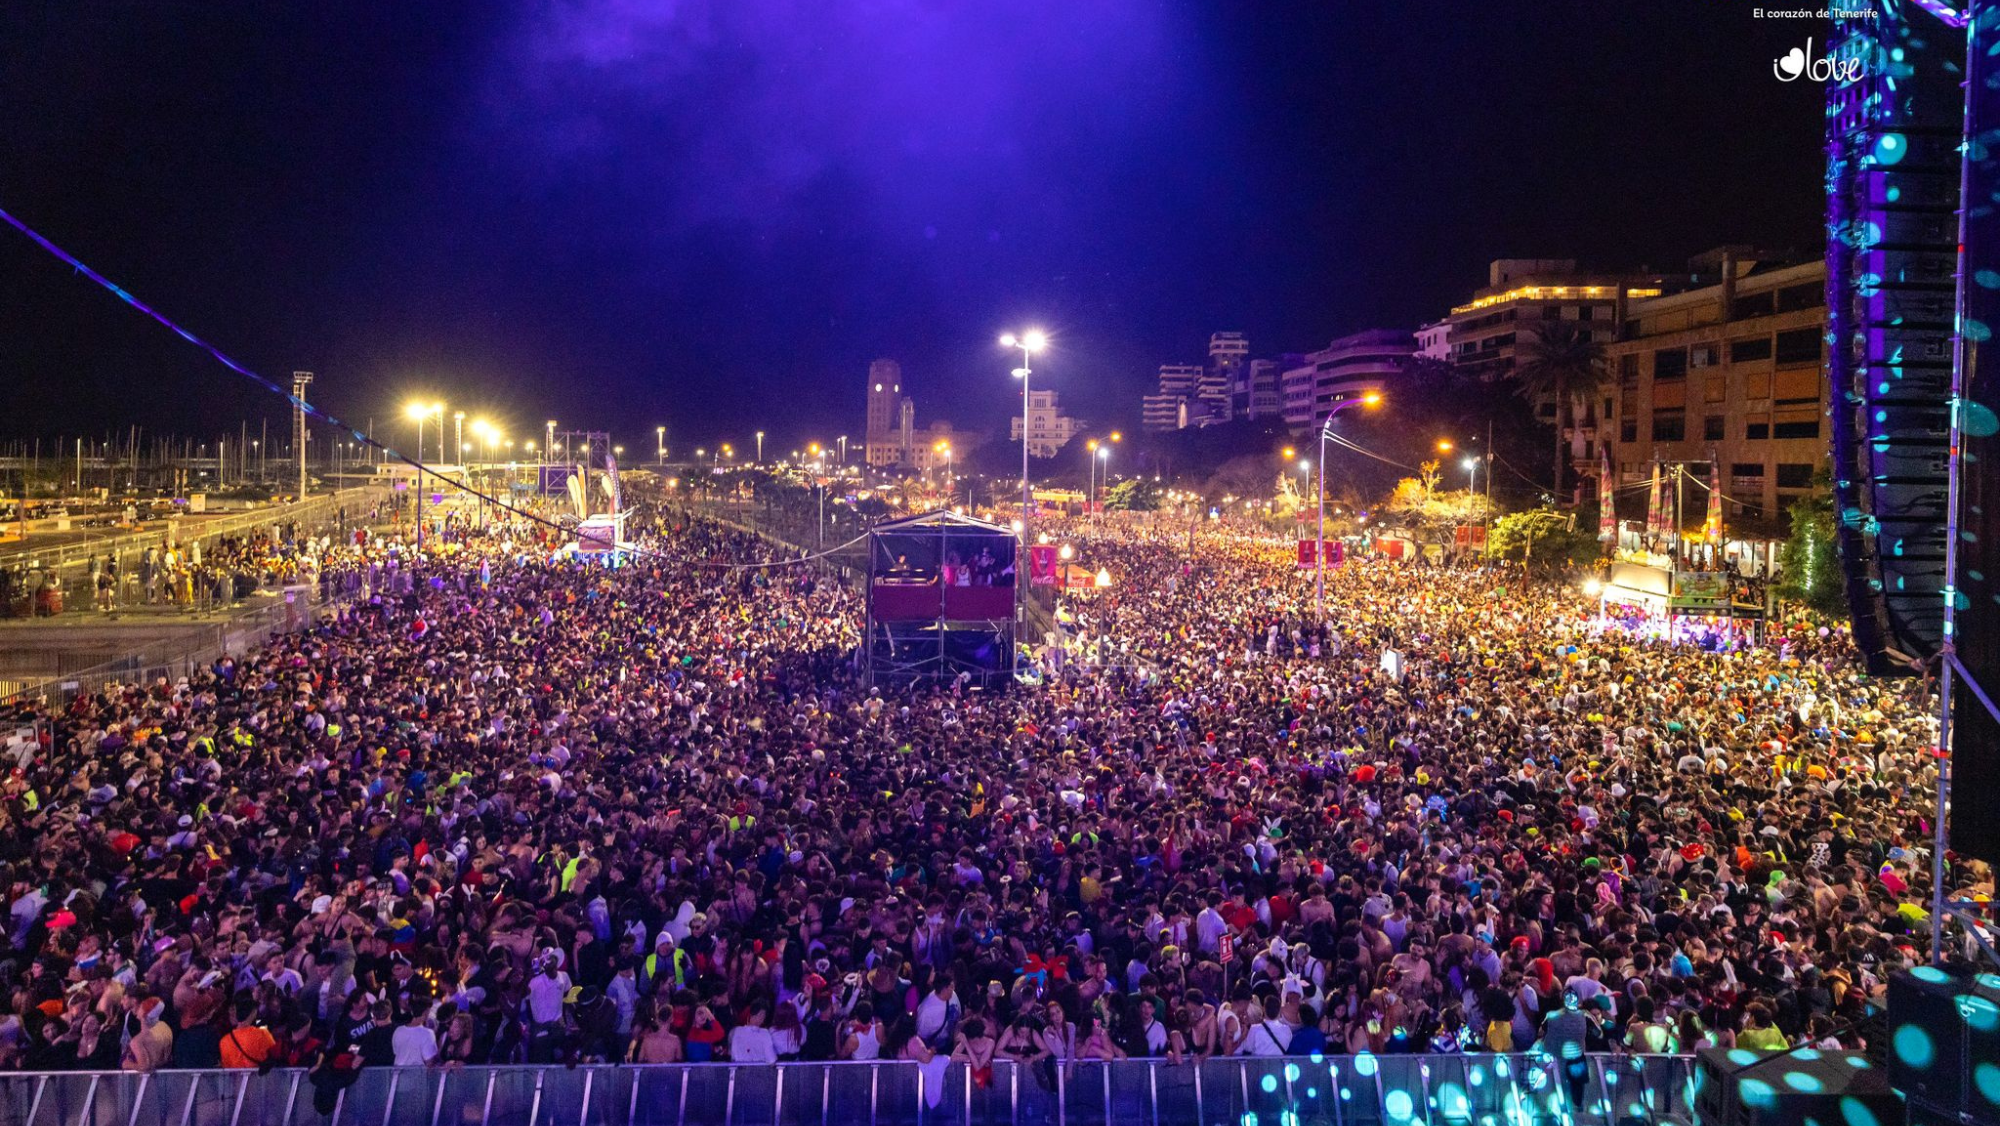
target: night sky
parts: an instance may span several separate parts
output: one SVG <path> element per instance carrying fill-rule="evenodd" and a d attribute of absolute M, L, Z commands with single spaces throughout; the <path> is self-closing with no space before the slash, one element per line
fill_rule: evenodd
<path fill-rule="evenodd" d="M 412 391 L 539 433 L 542 418 L 607 427 L 648 450 L 655 424 L 689 446 L 771 430 L 773 449 L 861 429 L 862 374 L 876 355 L 900 359 L 920 418 L 1003 431 L 1013 392 L 997 333 L 1041 324 L 1057 339 L 1036 375 L 1079 414 L 1129 420 L 1160 362 L 1200 360 L 1211 330 L 1245 330 L 1257 355 L 1314 348 L 1345 332 L 1432 321 L 1483 282 L 1488 258 L 1549 256 L 1680 269 L 1688 255 L 1727 241 L 1815 252 L 1822 199 L 1820 88 L 1773 78 L 1771 59 L 1828 31 L 1817 21 L 1758 20 L 1737 0 L 1538 0 L 1531 4 L 1178 0 L 438 0 L 387 4 L 198 0 L 17 0 L 0 12 L 0 205 L 251 367 L 275 376 L 310 368 L 325 406 L 406 445 L 410 426 L 389 421 Z M 246 415 L 282 419 L 284 407 L 10 232 L 0 229 L 0 437 L 125 428 L 213 437 Z"/>

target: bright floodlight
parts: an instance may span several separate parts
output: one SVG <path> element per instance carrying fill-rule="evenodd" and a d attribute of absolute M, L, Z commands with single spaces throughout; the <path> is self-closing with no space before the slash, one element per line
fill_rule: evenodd
<path fill-rule="evenodd" d="M 999 342 L 1002 346 L 1011 348 L 1019 345 L 1016 336 L 1010 332 L 1002 335 Z"/>
<path fill-rule="evenodd" d="M 1585 582 L 1583 588 L 1586 594 L 1593 596 L 1598 595 L 1602 590 L 1602 585 L 1597 579 L 1590 579 Z"/>
<path fill-rule="evenodd" d="M 1303 472 L 1310 471 L 1310 463 L 1309 459 L 1301 458 L 1298 463 L 1298 467 Z"/>
<path fill-rule="evenodd" d="M 1100 460 L 1108 460 L 1110 450 L 1108 446 L 1098 449 L 1097 453 Z"/>
<path fill-rule="evenodd" d="M 1039 330 L 1030 330 L 1025 335 L 1022 344 L 1028 351 L 1039 351 L 1045 349 L 1047 342 L 1047 336 Z"/>
<path fill-rule="evenodd" d="M 1382 395 L 1378 392 L 1371 391 L 1364 394 L 1361 401 L 1366 405 L 1371 407 L 1379 405 L 1382 401 Z"/>
<path fill-rule="evenodd" d="M 421 403 L 413 402 L 406 406 L 406 417 L 412 420 L 420 420 L 428 416 L 431 412 L 430 406 Z"/>
<path fill-rule="evenodd" d="M 1477 458 L 1473 457 L 1467 457 L 1462 463 L 1463 469 L 1472 470 L 1477 466 Z"/>

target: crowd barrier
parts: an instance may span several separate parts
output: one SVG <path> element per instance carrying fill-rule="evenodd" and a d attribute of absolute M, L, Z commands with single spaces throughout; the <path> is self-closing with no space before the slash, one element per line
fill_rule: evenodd
<path fill-rule="evenodd" d="M 1587 1056 L 1584 1098 L 1572 1107 L 1562 1064 L 1530 1055 L 1361 1056 L 1227 1059 L 1178 1064 L 1155 1059 L 1078 1063 L 1066 1068 L 997 1062 L 979 1078 L 963 1065 L 926 1069 L 912 1062 L 543 1066 L 365 1069 L 320 1112 L 313 1077 L 299 1070 L 26 1073 L 0 1075 L 0 1126 L 836 1126 L 871 1123 L 905 1126 L 1591 1126 L 1686 1124 L 1691 1118 L 1693 1059 L 1688 1056 Z"/>

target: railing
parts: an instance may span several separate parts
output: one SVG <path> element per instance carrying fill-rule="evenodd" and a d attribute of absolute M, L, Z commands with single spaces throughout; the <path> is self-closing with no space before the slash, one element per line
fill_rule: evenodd
<path fill-rule="evenodd" d="M 1532 1055 L 1361 1056 L 1227 1059 L 1175 1065 L 1156 1059 L 1077 1063 L 1067 1068 L 996 1061 L 983 1085 L 964 1065 L 922 1067 L 912 1062 L 547 1066 L 364 1069 L 346 1088 L 322 1090 L 306 1071 L 178 1071 L 0 1075 L 0 1126 L 667 1126 L 822 1126 L 884 1123 L 902 1126 L 1412 1126 L 1676 1124 L 1690 1122 L 1693 1061 L 1688 1056 L 1590 1056 L 1582 1060 L 1583 1096 L 1573 1105 L 1563 1064 Z"/>
<path fill-rule="evenodd" d="M 178 520 L 172 533 L 181 545 L 233 535 L 277 523 L 295 521 L 308 528 L 319 528 L 343 506 L 350 506 L 350 524 L 356 510 L 375 501 L 386 501 L 390 494 L 380 485 L 354 487 L 287 505 L 275 505 L 212 518 Z M 27 563 L 43 568 L 64 568 L 85 564 L 91 557 L 142 551 L 146 547 L 164 543 L 170 531 L 164 526 L 144 530 L 119 532 L 64 545 L 45 548 L 31 547 L 32 541 L 10 547 L 4 557 L 8 564 Z"/>
<path fill-rule="evenodd" d="M 149 684 L 161 677 L 171 680 L 187 675 L 227 654 L 241 655 L 265 643 L 273 634 L 308 628 L 325 612 L 359 595 L 358 589 L 343 585 L 323 599 L 320 586 L 297 584 L 279 589 L 281 600 L 253 609 L 239 611 L 195 627 L 178 628 L 174 635 L 88 666 L 19 683 L 0 676 L 0 705 L 35 702 L 51 709 L 65 708 L 79 696 L 96 693 L 110 684 Z"/>

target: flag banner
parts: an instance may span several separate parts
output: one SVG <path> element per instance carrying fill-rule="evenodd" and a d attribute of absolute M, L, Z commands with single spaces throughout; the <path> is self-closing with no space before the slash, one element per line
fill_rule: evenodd
<path fill-rule="evenodd" d="M 1030 545 L 1029 552 L 1031 586 L 1052 586 L 1058 583 L 1058 548 L 1054 545 Z"/>

